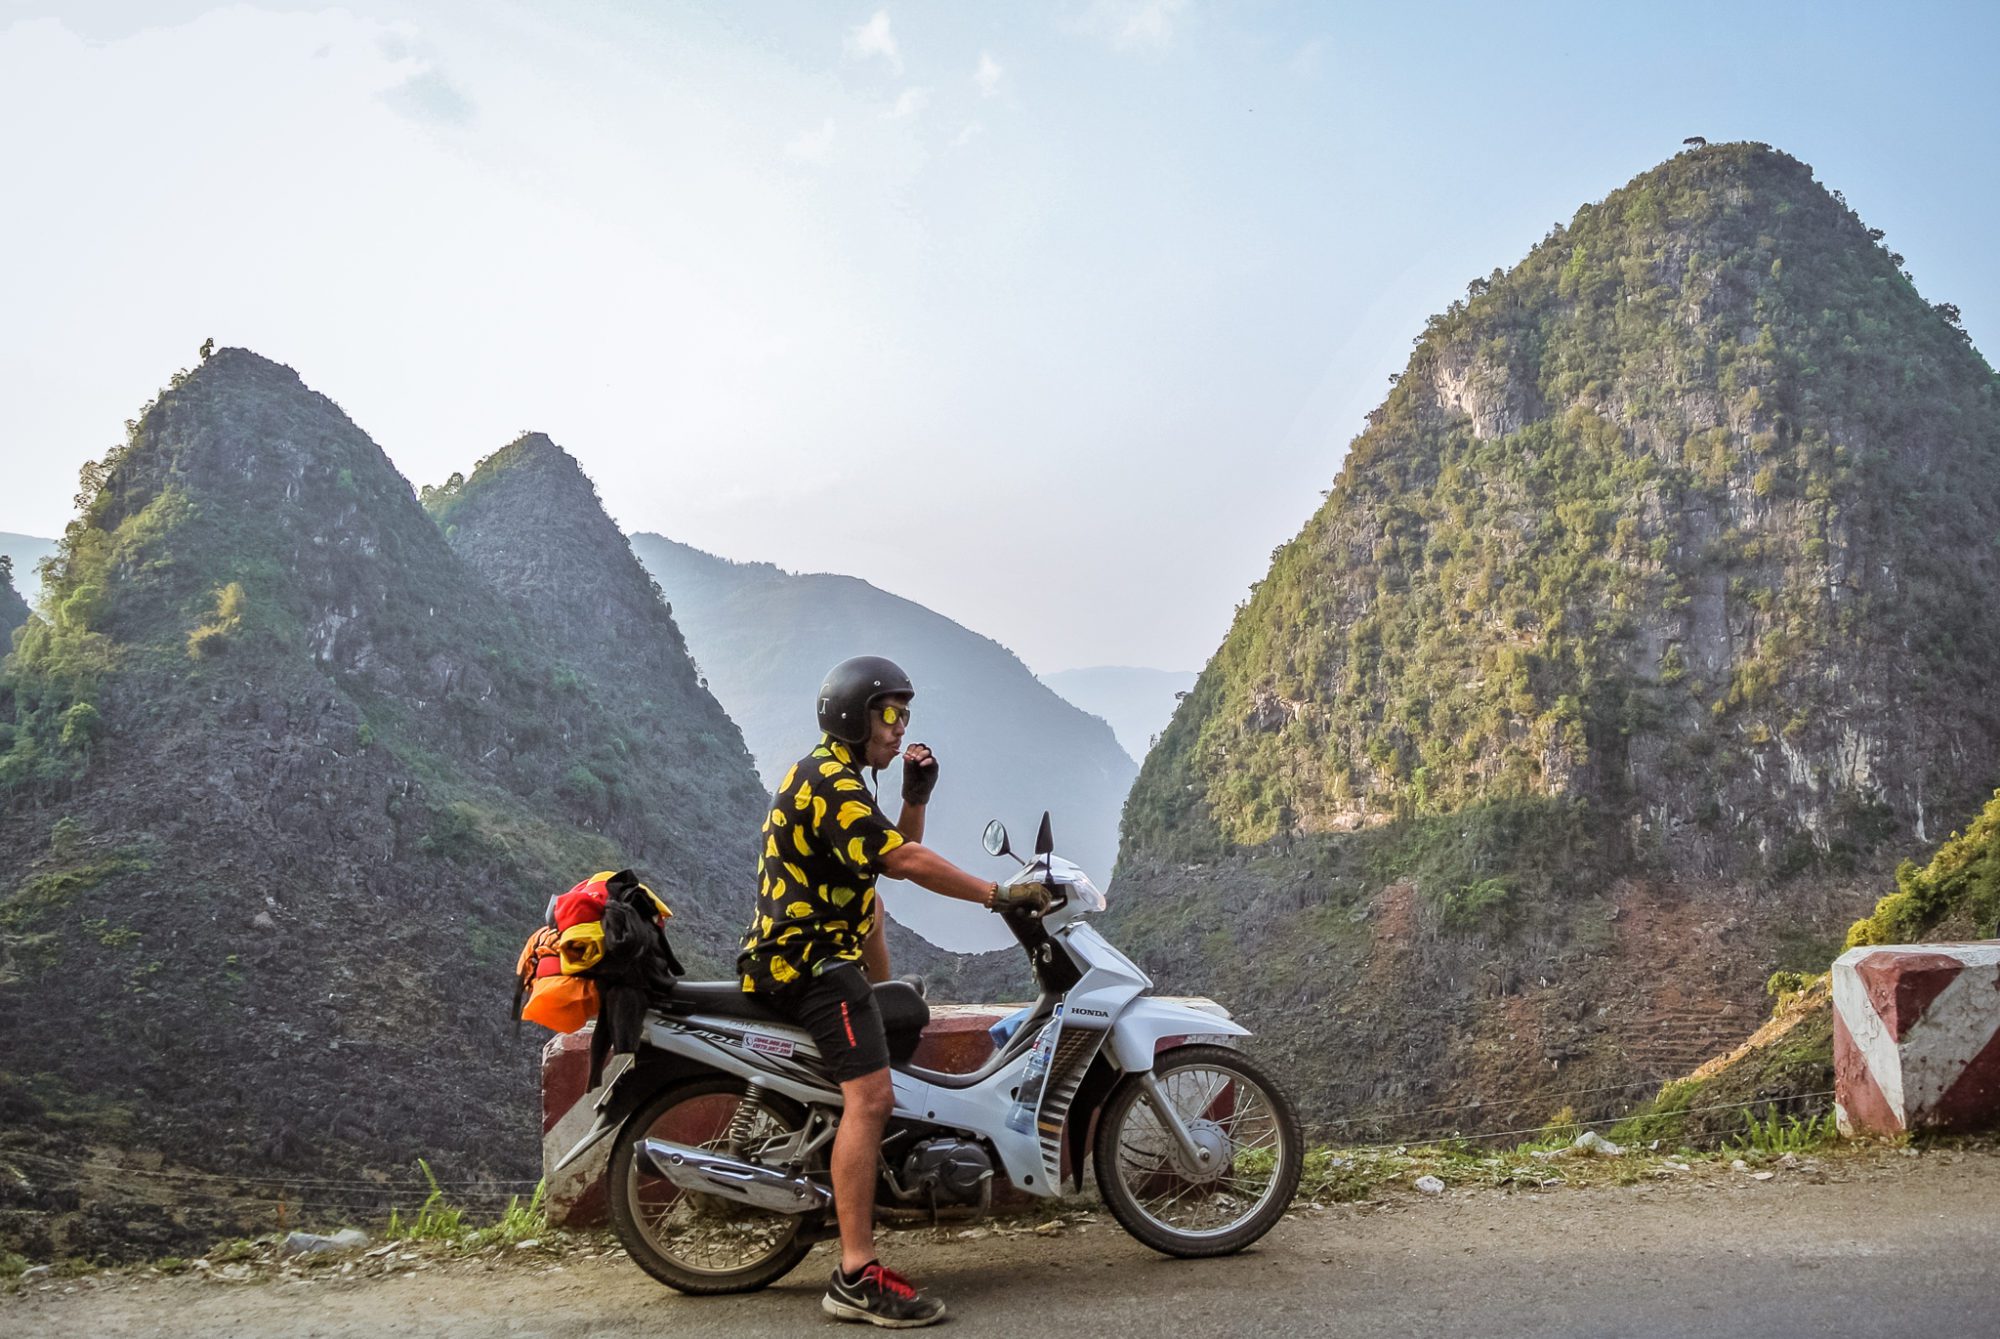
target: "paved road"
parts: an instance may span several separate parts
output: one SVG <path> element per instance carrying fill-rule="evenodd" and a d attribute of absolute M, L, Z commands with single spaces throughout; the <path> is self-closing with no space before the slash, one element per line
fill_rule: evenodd
<path fill-rule="evenodd" d="M 920 1233 L 897 1238 L 892 1257 L 950 1302 L 949 1335 L 1214 1339 L 1244 1335 L 1660 1338 L 1882 1336 L 2000 1336 L 2000 1155 L 1947 1153 L 1884 1161 L 1824 1184 L 1797 1177 L 1536 1193 L 1454 1192 L 1441 1200 L 1400 1200 L 1377 1210 L 1343 1207 L 1298 1215 L 1254 1251 L 1221 1261 L 1170 1261 L 1142 1248 L 1106 1220 L 1047 1239 L 1031 1235 L 937 1242 Z M 347 1339 L 397 1334 L 450 1336 L 727 1336 L 732 1339 L 847 1333 L 816 1310 L 828 1258 L 824 1247 L 782 1285 L 748 1298 L 687 1299 L 655 1285 L 622 1258 L 577 1259 L 559 1267 L 464 1264 L 367 1282 L 223 1283 L 119 1277 L 0 1302 L 0 1332 L 12 1336 L 260 1336 Z"/>

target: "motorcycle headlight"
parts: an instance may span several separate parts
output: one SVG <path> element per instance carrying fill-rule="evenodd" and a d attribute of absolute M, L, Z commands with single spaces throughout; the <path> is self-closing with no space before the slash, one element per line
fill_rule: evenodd
<path fill-rule="evenodd" d="M 1049 882 L 1063 889 L 1071 902 L 1093 912 L 1103 912 L 1107 905 L 1105 896 L 1078 865 L 1052 855 L 1049 859 Z"/>

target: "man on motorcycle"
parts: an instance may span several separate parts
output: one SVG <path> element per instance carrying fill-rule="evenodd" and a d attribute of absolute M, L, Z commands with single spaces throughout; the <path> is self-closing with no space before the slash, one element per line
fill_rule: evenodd
<path fill-rule="evenodd" d="M 886 1035 L 870 983 L 889 979 L 890 965 L 875 884 L 879 876 L 909 880 L 933 892 L 1000 910 L 1033 904 L 1041 889 L 1009 889 L 963 870 L 921 844 L 927 803 L 938 778 L 937 760 L 923 743 L 903 747 L 915 685 L 897 665 L 881 657 L 856 657 L 833 667 L 819 691 L 818 720 L 823 736 L 815 749 L 786 772 L 764 825 L 757 910 L 739 958 L 742 986 L 809 1031 L 843 1091 L 843 1112 L 830 1157 L 842 1258 L 821 1305 L 830 1315 L 892 1327 L 923 1326 L 943 1317 L 945 1306 L 878 1262 L 873 1245 L 874 1195 L 882 1136 L 894 1103 Z M 894 824 L 882 813 L 860 769 L 880 769 L 902 756 L 902 807 Z"/>

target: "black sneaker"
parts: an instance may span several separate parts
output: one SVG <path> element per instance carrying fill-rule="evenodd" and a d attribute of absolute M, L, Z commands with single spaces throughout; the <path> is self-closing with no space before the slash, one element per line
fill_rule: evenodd
<path fill-rule="evenodd" d="M 931 1324 L 943 1318 L 946 1309 L 942 1302 L 922 1296 L 907 1279 L 875 1262 L 866 1266 L 857 1281 L 849 1282 L 841 1269 L 836 1268 L 827 1291 L 822 1300 L 822 1310 L 841 1320 L 857 1320 L 888 1328 L 914 1328 Z"/>

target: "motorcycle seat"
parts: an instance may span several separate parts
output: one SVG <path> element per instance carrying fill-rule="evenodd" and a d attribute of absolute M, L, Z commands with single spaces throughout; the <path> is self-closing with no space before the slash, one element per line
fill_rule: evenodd
<path fill-rule="evenodd" d="M 663 1007 L 674 1013 L 699 1013 L 725 1018 L 791 1025 L 791 1021 L 768 1006 L 756 995 L 742 990 L 739 981 L 678 982 Z M 889 1041 L 893 1064 L 907 1060 L 929 1019 L 928 1005 L 913 985 L 900 980 L 875 984 L 875 997 Z"/>
<path fill-rule="evenodd" d="M 757 995 L 742 990 L 739 980 L 696 982 L 683 980 L 675 982 L 671 996 L 662 1002 L 669 1011 L 680 1013 L 700 1013 L 729 1018 L 780 1023 L 788 1021 L 767 1006 Z"/>

